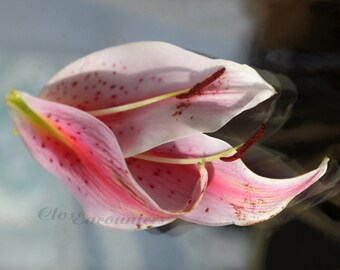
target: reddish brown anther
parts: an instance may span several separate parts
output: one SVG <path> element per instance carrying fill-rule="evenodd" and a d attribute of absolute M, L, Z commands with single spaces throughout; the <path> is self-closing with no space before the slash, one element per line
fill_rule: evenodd
<path fill-rule="evenodd" d="M 244 143 L 241 148 L 239 148 L 235 154 L 231 156 L 225 157 L 220 158 L 220 160 L 227 162 L 235 161 L 236 160 L 242 157 L 249 148 L 264 134 L 265 130 L 265 125 L 263 124 L 262 123 L 259 129 L 254 136 L 253 136 Z"/>
<path fill-rule="evenodd" d="M 200 91 L 205 87 L 209 85 L 215 81 L 224 74 L 225 70 L 225 68 L 223 67 L 211 75 L 207 78 L 193 86 L 187 93 L 180 94 L 175 97 L 178 99 L 182 99 L 189 98 L 195 95 L 200 94 Z"/>

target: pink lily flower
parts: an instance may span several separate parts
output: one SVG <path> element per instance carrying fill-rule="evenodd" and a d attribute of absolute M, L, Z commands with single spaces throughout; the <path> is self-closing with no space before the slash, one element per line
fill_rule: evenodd
<path fill-rule="evenodd" d="M 92 222 L 113 228 L 130 229 L 144 229 L 164 225 L 178 218 L 201 224 L 212 225 L 249 225 L 266 220 L 283 210 L 292 199 L 319 179 L 327 171 L 327 158 L 317 169 L 297 177 L 286 179 L 274 179 L 262 177 L 250 171 L 238 157 L 256 138 L 234 149 L 227 143 L 204 134 L 216 131 L 241 112 L 255 106 L 275 94 L 274 89 L 259 76 L 253 68 L 228 61 L 210 59 L 166 43 L 156 42 L 138 42 L 107 49 L 89 55 L 65 67 L 48 82 L 38 97 L 14 90 L 9 93 L 7 100 L 11 117 L 20 136 L 37 162 L 63 182 L 82 205 L 86 217 Z"/>

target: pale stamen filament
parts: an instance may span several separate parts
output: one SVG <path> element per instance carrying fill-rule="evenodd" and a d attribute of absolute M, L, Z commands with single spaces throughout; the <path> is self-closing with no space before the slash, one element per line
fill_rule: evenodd
<path fill-rule="evenodd" d="M 143 100 L 123 105 L 99 110 L 87 111 L 90 114 L 94 116 L 103 116 L 113 114 L 130 110 L 142 107 L 150 104 L 155 103 L 168 98 L 175 97 L 178 99 L 183 99 L 188 98 L 200 93 L 201 90 L 215 81 L 225 72 L 225 68 L 223 67 L 199 83 L 198 83 L 191 88 L 177 91 L 150 98 Z"/>
<path fill-rule="evenodd" d="M 152 153 L 147 153 L 139 154 L 133 157 L 134 158 L 149 161 L 160 163 L 171 164 L 176 164 L 185 165 L 202 163 L 211 162 L 230 155 L 234 154 L 238 149 L 242 147 L 243 143 L 242 144 L 227 150 L 214 155 L 202 157 L 194 158 L 177 158 L 165 157 L 154 155 L 150 154 Z"/>
<path fill-rule="evenodd" d="M 189 92 L 191 90 L 189 89 L 183 89 L 185 90 L 181 90 L 154 97 L 139 101 L 119 106 L 104 109 L 89 111 L 86 112 L 94 116 L 100 116 L 109 115 L 117 113 L 134 109 L 138 108 L 154 103 L 158 102 L 162 100 L 177 96 L 178 95 Z"/>

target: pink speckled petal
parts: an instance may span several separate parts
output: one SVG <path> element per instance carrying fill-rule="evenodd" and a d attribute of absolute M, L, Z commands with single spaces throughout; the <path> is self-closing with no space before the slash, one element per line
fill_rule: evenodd
<path fill-rule="evenodd" d="M 101 122 L 83 111 L 64 105 L 33 97 L 24 93 L 19 93 L 19 98 L 10 104 L 10 113 L 18 131 L 33 157 L 46 169 L 64 182 L 69 189 L 79 201 L 83 207 L 86 215 L 90 221 L 110 227 L 128 229 L 144 229 L 153 226 L 159 226 L 171 222 L 181 212 L 190 211 L 201 197 L 201 193 L 207 182 L 207 174 L 204 168 L 198 169 L 194 166 L 179 170 L 173 174 L 181 179 L 185 179 L 183 193 L 176 198 L 186 202 L 192 196 L 192 202 L 188 204 L 181 203 L 157 196 L 145 189 L 134 180 L 139 174 L 138 168 L 130 170 L 123 157 L 119 146 L 112 132 Z M 158 178 L 153 172 L 164 169 L 160 164 L 145 165 L 144 169 L 152 170 L 152 172 L 141 172 L 145 182 L 155 183 Z M 26 114 L 16 108 L 16 104 L 20 106 L 30 113 Z M 165 169 L 174 171 L 175 168 L 168 167 Z"/>
<path fill-rule="evenodd" d="M 257 175 L 248 169 L 241 160 L 229 162 L 216 161 L 206 165 L 209 175 L 208 187 L 202 200 L 196 209 L 190 213 L 182 216 L 186 220 L 197 223 L 208 225 L 226 225 L 230 224 L 243 225 L 249 225 L 261 222 L 271 218 L 283 210 L 294 197 L 302 192 L 323 176 L 327 169 L 327 163 L 323 162 L 318 168 L 305 174 L 293 178 L 283 179 L 275 179 L 262 177 Z"/>
<path fill-rule="evenodd" d="M 175 209 L 184 213 L 192 210 L 202 198 L 208 181 L 208 175 L 205 168 L 203 166 L 199 171 L 197 165 L 188 165 L 166 164 L 142 160 L 134 158 L 128 158 L 127 163 L 130 171 L 144 191 L 163 209 L 169 211 L 174 211 Z"/>
<path fill-rule="evenodd" d="M 248 169 L 240 159 L 232 162 L 224 162 L 217 160 L 206 164 L 209 177 L 207 188 L 203 198 L 195 209 L 191 212 L 182 216 L 185 220 L 197 223 L 214 226 L 231 224 L 242 225 L 248 225 L 260 222 L 268 219 L 281 212 L 294 197 L 302 192 L 323 176 L 327 169 L 327 159 L 326 158 L 317 169 L 296 177 L 284 179 L 275 179 L 263 177 L 257 175 Z M 154 155 L 164 156 L 169 149 L 174 149 L 171 155 L 173 157 L 194 157 L 212 155 L 223 151 L 230 148 L 228 144 L 220 140 L 201 134 L 199 134 L 168 143 L 151 150 Z"/>
<path fill-rule="evenodd" d="M 272 87 L 268 84 L 251 67 L 224 60 L 216 60 L 205 57 L 166 43 L 158 42 L 138 42 L 111 48 L 91 54 L 69 65 L 52 78 L 40 94 L 42 98 L 67 104 L 88 111 L 107 108 L 133 102 L 192 87 L 206 78 L 222 67 L 226 68 L 225 73 L 200 94 L 186 99 L 171 98 L 140 108 L 101 118 L 115 133 L 126 158 L 145 151 L 163 143 L 200 132 L 214 132 L 227 123 L 233 117 L 267 99 L 275 93 Z"/>

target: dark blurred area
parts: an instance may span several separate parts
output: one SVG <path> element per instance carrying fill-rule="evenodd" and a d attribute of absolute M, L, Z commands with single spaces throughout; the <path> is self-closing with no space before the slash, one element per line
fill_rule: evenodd
<path fill-rule="evenodd" d="M 286 153 L 295 158 L 316 158 L 321 155 L 327 155 L 332 158 L 340 160 L 340 82 L 339 78 L 340 72 L 340 1 L 310 1 L 302 0 L 300 1 L 251 1 L 252 9 L 257 9 L 260 18 L 256 20 L 258 24 L 258 32 L 255 37 L 253 49 L 250 55 L 250 65 L 286 75 L 294 82 L 298 91 L 298 98 L 294 106 L 292 114 L 281 130 L 265 144 L 270 147 Z"/>
<path fill-rule="evenodd" d="M 340 160 L 340 5 L 340 1 L 334 0 L 303 0 L 297 1 L 289 0 L 283 1 L 265 0 L 263 1 L 248 1 L 249 12 L 254 15 L 257 25 L 253 48 L 250 54 L 250 65 L 262 69 L 287 76 L 295 85 L 298 97 L 292 108 L 290 116 L 280 129 L 262 144 L 278 151 L 297 161 L 307 170 L 311 169 L 317 165 L 323 157 L 327 155 L 333 160 Z M 274 229 L 266 245 L 267 255 L 263 267 L 267 269 L 340 269 L 340 212 L 339 179 L 333 188 L 320 196 L 317 201 L 310 199 L 294 206 L 289 210 L 297 213 L 296 218 Z M 309 204 L 317 206 L 300 213 L 298 209 Z M 333 165 L 339 170 L 338 164 Z"/>

